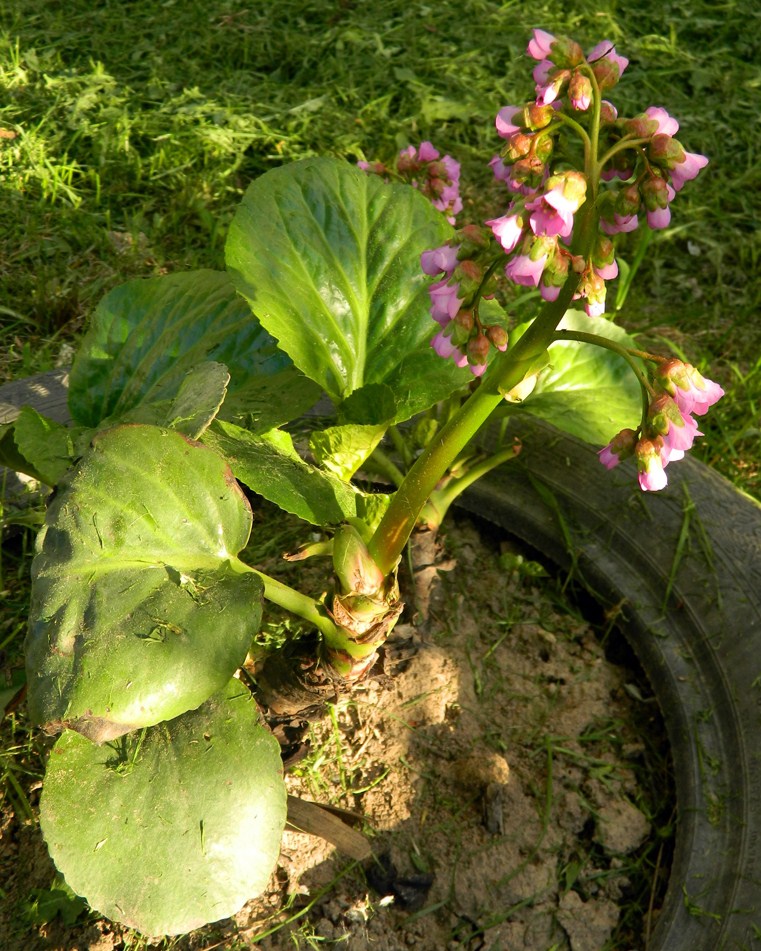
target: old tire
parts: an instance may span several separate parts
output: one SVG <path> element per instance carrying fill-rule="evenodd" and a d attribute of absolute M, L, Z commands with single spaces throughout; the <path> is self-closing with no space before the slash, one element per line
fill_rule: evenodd
<path fill-rule="evenodd" d="M 478 482 L 463 499 L 464 507 L 522 539 L 563 568 L 574 568 L 575 575 L 604 606 L 618 609 L 618 624 L 640 660 L 663 712 L 674 763 L 678 819 L 674 859 L 666 898 L 648 951 L 756 951 L 761 948 L 761 507 L 710 468 L 690 458 L 668 468 L 670 484 L 663 493 L 642 493 L 637 486 L 633 464 L 627 463 L 609 472 L 598 461 L 594 448 L 525 417 L 511 425 L 524 446 L 518 458 Z"/>

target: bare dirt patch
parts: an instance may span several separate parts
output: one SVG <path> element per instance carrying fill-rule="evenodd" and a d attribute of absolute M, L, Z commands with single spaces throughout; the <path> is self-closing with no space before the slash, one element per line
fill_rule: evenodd
<path fill-rule="evenodd" d="M 4 895 L 0 911 L 3 949 L 132 948 L 148 944 L 187 949 L 261 947 L 269 951 L 332 946 L 358 951 L 486 949 L 517 951 L 596 951 L 644 947 L 649 908 L 656 913 L 665 880 L 663 837 L 670 809 L 657 707 L 633 668 L 609 660 L 594 628 L 563 600 L 556 581 L 536 577 L 532 563 L 496 539 L 487 539 L 467 520 L 448 529 L 447 557 L 457 561 L 457 571 L 442 573 L 428 623 L 398 625 L 378 671 L 311 729 L 309 754 L 287 775 L 289 793 L 359 813 L 377 859 L 365 867 L 344 857 L 322 839 L 287 830 L 278 866 L 265 893 L 232 918 L 170 942 L 146 940 L 85 913 L 70 925 L 54 914 L 44 923 L 31 924 L 28 899 L 33 889 L 49 889 L 55 872 L 36 828 L 8 811 L 3 816 L 0 873 Z"/>

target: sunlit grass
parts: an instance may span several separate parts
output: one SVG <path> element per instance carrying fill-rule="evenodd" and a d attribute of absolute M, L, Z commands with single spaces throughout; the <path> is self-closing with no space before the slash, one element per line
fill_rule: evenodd
<path fill-rule="evenodd" d="M 96 302 L 111 287 L 133 276 L 199 266 L 221 267 L 225 232 L 234 208 L 248 182 L 273 165 L 319 153 L 347 158 L 390 157 L 402 146 L 428 138 L 461 160 L 469 210 L 477 217 L 502 212 L 507 199 L 494 187 L 485 164 L 500 144 L 492 125 L 496 109 L 531 96 L 530 62 L 523 53 L 532 26 L 574 35 L 586 46 L 608 36 L 632 62 L 614 94 L 619 107 L 637 111 L 660 104 L 679 119 L 685 147 L 708 154 L 711 165 L 677 197 L 672 226 L 654 239 L 619 318 L 631 329 L 648 333 L 666 327 L 685 335 L 685 355 L 728 387 L 739 385 L 742 397 L 717 406 L 699 452 L 746 489 L 758 491 L 754 454 L 761 452 L 741 420 L 744 406 L 758 400 L 759 373 L 752 373 L 761 344 L 759 281 L 759 131 L 754 108 L 761 82 L 760 10 L 735 3 L 677 0 L 638 7 L 636 14 L 610 3 L 543 3 L 540 7 L 471 0 L 465 2 L 356 4 L 333 0 L 272 0 L 254 5 L 228 0 L 212 9 L 200 2 L 145 2 L 137 9 L 117 2 L 27 3 L 11 0 L 0 10 L 0 129 L 0 174 L 5 228 L 0 269 L 1 378 L 18 377 L 54 364 L 59 345 L 80 332 Z M 622 237 L 620 255 L 631 260 L 638 237 Z"/>

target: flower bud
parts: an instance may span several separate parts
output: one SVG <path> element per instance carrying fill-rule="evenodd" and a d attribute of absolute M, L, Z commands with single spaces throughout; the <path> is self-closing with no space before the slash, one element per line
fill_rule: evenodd
<path fill-rule="evenodd" d="M 555 115 L 555 109 L 549 104 L 546 105 L 534 102 L 530 102 L 525 106 L 522 117 L 523 121 L 523 126 L 533 131 L 537 131 L 546 127 L 552 120 Z"/>
<path fill-rule="evenodd" d="M 408 152 L 403 152 L 399 157 L 397 161 L 397 170 L 402 175 L 419 171 L 421 166 L 417 159 L 417 157 L 413 150 L 411 154 Z"/>
<path fill-rule="evenodd" d="M 492 325 L 485 328 L 486 335 L 491 343 L 499 350 L 503 352 L 507 349 L 508 341 L 508 335 L 505 329 L 498 325 Z"/>
<path fill-rule="evenodd" d="M 590 107 L 593 92 L 591 82 L 585 74 L 576 69 L 573 73 L 569 82 L 569 87 L 568 91 L 571 107 L 576 110 L 581 111 L 585 111 Z"/>
<path fill-rule="evenodd" d="M 480 283 L 483 276 L 483 268 L 477 262 L 472 259 L 466 259 L 459 262 L 458 269 L 458 277 L 460 275 L 466 279 L 475 283 Z"/>
<path fill-rule="evenodd" d="M 640 189 L 647 211 L 654 211 L 667 207 L 669 203 L 669 189 L 666 181 L 660 177 L 654 176 L 650 176 L 640 185 Z"/>
<path fill-rule="evenodd" d="M 543 135 L 536 138 L 534 146 L 534 156 L 547 165 L 552 155 L 554 148 L 554 140 L 552 136 L 548 135 Z"/>
<path fill-rule="evenodd" d="M 639 138 L 649 138 L 658 132 L 659 126 L 658 121 L 644 114 L 640 114 L 632 118 L 626 119 L 624 123 L 624 127 L 625 131 Z"/>
<path fill-rule="evenodd" d="M 641 206 L 641 197 L 639 187 L 635 184 L 620 189 L 616 202 L 614 211 L 623 217 L 629 217 L 638 213 Z"/>
<path fill-rule="evenodd" d="M 459 347 L 466 343 L 470 338 L 474 325 L 474 320 L 473 315 L 470 311 L 460 310 L 450 325 L 451 331 L 450 335 L 453 346 Z"/>
<path fill-rule="evenodd" d="M 598 268 L 613 263 L 615 256 L 615 247 L 613 241 L 608 237 L 598 233 L 592 253 L 592 262 L 594 266 Z"/>
<path fill-rule="evenodd" d="M 366 545 L 356 528 L 348 524 L 338 526 L 333 539 L 333 565 L 342 594 L 375 595 L 383 586 L 384 576 L 370 555 Z"/>
<path fill-rule="evenodd" d="M 584 58 L 583 51 L 580 45 L 575 41 L 567 37 L 556 37 L 553 43 L 551 44 L 549 57 L 556 66 L 563 68 L 571 68 L 580 64 Z"/>
<path fill-rule="evenodd" d="M 507 142 L 507 145 L 503 151 L 502 156 L 513 162 L 528 155 L 534 141 L 534 135 L 519 131 L 510 136 Z"/>
<path fill-rule="evenodd" d="M 591 65 L 600 90 L 602 91 L 611 88 L 616 85 L 620 77 L 621 71 L 617 62 L 610 58 L 606 57 L 596 61 Z"/>
<path fill-rule="evenodd" d="M 537 155 L 530 155 L 518 161 L 512 167 L 512 176 L 515 182 L 535 190 L 541 185 L 545 170 L 545 164 Z"/>
<path fill-rule="evenodd" d="M 618 113 L 614 105 L 606 100 L 602 100 L 600 106 L 600 118 L 601 124 L 610 124 L 616 121 Z"/>
<path fill-rule="evenodd" d="M 546 287 L 560 288 L 564 285 L 567 279 L 571 261 L 570 255 L 562 252 L 558 246 L 553 254 L 548 257 L 548 261 L 542 274 L 542 284 Z"/>
<path fill-rule="evenodd" d="M 470 339 L 467 345 L 467 355 L 470 363 L 476 365 L 482 365 L 486 363 L 490 348 L 490 343 L 488 338 L 483 334 L 480 333 Z"/>
<path fill-rule="evenodd" d="M 634 453 L 637 440 L 637 434 L 634 430 L 626 428 L 622 430 L 614 436 L 610 443 L 602 449 L 598 451 L 600 461 L 607 469 L 611 469 L 627 458 L 631 457 Z"/>
<path fill-rule="evenodd" d="M 475 246 L 479 248 L 485 248 L 489 246 L 490 240 L 490 230 L 475 224 L 467 224 L 456 232 L 463 244 L 467 243 Z M 468 254 L 462 256 L 467 257 L 472 256 Z"/>
<path fill-rule="evenodd" d="M 665 436 L 668 432 L 671 425 L 683 426 L 683 420 L 682 415 L 676 402 L 670 395 L 663 394 L 651 402 L 648 411 L 648 423 L 655 433 Z"/>
<path fill-rule="evenodd" d="M 685 151 L 679 142 L 670 136 L 663 134 L 657 134 L 652 137 L 648 146 L 648 156 L 653 163 L 665 168 L 672 169 L 677 165 L 685 160 Z"/>

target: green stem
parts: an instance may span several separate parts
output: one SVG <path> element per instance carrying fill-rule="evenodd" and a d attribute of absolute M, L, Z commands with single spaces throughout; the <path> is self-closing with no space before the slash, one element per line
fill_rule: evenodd
<path fill-rule="evenodd" d="M 562 339 L 588 343 L 610 350 L 625 359 L 636 376 L 641 385 L 652 397 L 656 396 L 654 389 L 645 375 L 635 361 L 634 356 L 649 357 L 643 351 L 634 351 L 619 344 L 611 339 L 592 333 L 566 330 L 559 330 L 555 335 L 558 340 Z"/>
<path fill-rule="evenodd" d="M 363 469 L 384 477 L 395 486 L 399 487 L 404 480 L 404 474 L 386 453 L 377 446 L 370 456 L 363 464 Z"/>
<path fill-rule="evenodd" d="M 474 318 L 478 321 L 480 327 L 479 306 L 480 302 L 485 289 L 488 282 L 504 259 L 501 254 L 488 267 L 482 279 L 476 292 L 473 307 Z"/>
<path fill-rule="evenodd" d="M 602 94 L 593 70 L 590 66 L 588 74 L 593 88 L 592 104 L 593 110 L 590 129 L 590 147 L 585 163 L 588 182 L 591 192 L 592 201 L 596 203 L 599 186 L 602 163 L 599 157 L 599 137 L 602 100 Z"/>
<path fill-rule="evenodd" d="M 264 594 L 265 598 L 312 624 L 327 638 L 335 638 L 340 636 L 340 631 L 330 618 L 324 613 L 324 609 L 320 603 L 301 593 L 255 568 L 250 569 L 260 577 L 264 584 Z"/>
<path fill-rule="evenodd" d="M 579 285 L 581 275 L 571 272 L 555 301 L 546 303 L 535 320 L 513 347 L 495 359 L 477 389 L 417 459 L 393 497 L 388 509 L 368 544 L 369 553 L 385 575 L 394 569 L 423 507 L 451 465 L 500 403 L 503 397 L 528 375 L 555 338 L 555 332 Z M 598 161 L 601 96 L 596 78 L 590 68 L 594 105 L 589 137 L 583 129 L 585 142 L 585 167 L 590 193 L 576 215 L 572 252 L 588 261 L 597 233 L 596 204 L 600 166 Z"/>
<path fill-rule="evenodd" d="M 505 448 L 483 460 L 471 468 L 461 477 L 451 482 L 444 489 L 432 492 L 431 501 L 440 523 L 446 513 L 458 496 L 477 480 L 503 463 L 515 458 L 516 454 L 514 447 L 510 446 Z"/>
<path fill-rule="evenodd" d="M 388 429 L 387 433 L 404 464 L 407 468 L 411 465 L 410 450 L 406 441 L 399 431 L 397 427 L 392 425 Z"/>
<path fill-rule="evenodd" d="M 635 138 L 634 136 L 628 137 L 625 136 L 609 149 L 600 159 L 599 164 L 601 169 L 616 153 L 634 148 L 649 142 L 650 138 Z"/>
<path fill-rule="evenodd" d="M 557 114 L 558 124 L 564 124 L 574 129 L 582 140 L 584 146 L 585 156 L 589 154 L 591 147 L 591 143 L 589 135 L 582 125 L 570 116 L 564 113 L 560 112 Z"/>
<path fill-rule="evenodd" d="M 477 389 L 419 457 L 394 495 L 388 509 L 368 545 L 369 551 L 381 571 L 386 575 L 395 567 L 423 506 L 447 470 L 501 402 L 504 394 L 521 382 L 553 341 L 556 329 L 571 301 L 580 280 L 579 274 L 571 273 L 555 302 L 547 302 L 531 325 L 513 347 L 497 358 Z M 594 208 L 587 201 L 577 215 L 574 240 L 575 253 L 588 256 L 595 233 Z"/>

